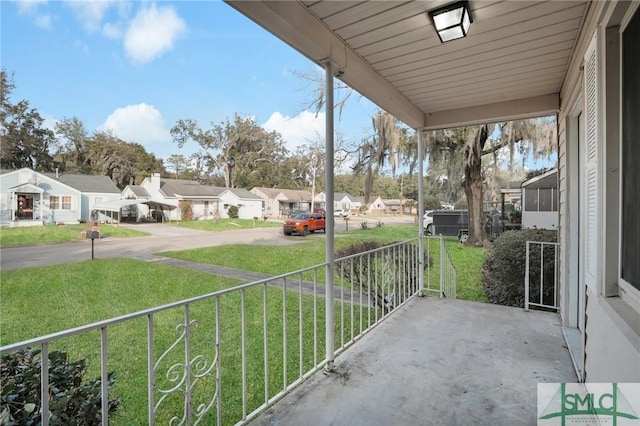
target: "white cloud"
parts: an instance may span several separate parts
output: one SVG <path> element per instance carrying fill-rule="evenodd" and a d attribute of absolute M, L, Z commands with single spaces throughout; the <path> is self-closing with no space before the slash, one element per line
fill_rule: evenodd
<path fill-rule="evenodd" d="M 105 23 L 102 29 L 102 34 L 106 37 L 112 39 L 118 39 L 122 37 L 124 32 L 122 26 L 118 23 Z"/>
<path fill-rule="evenodd" d="M 102 21 L 111 6 L 117 3 L 115 1 L 101 0 L 99 1 L 70 1 L 66 3 L 72 8 L 81 24 L 88 32 L 92 33 L 100 31 L 102 25 Z"/>
<path fill-rule="evenodd" d="M 46 6 L 47 0 L 17 0 L 16 2 L 18 9 L 18 13 L 21 15 L 26 15 L 32 17 L 35 25 L 40 28 L 49 30 L 52 29 L 52 22 L 53 16 L 46 14 L 38 13 L 40 6 Z"/>
<path fill-rule="evenodd" d="M 171 141 L 171 136 L 164 126 L 164 120 L 161 113 L 154 107 L 145 103 L 117 108 L 98 129 L 104 131 L 112 131 L 114 135 L 125 141 L 139 143 L 148 146 L 155 143 Z"/>
<path fill-rule="evenodd" d="M 47 3 L 47 0 L 17 0 L 17 4 L 18 10 L 20 14 L 31 15 L 35 14 L 39 6 Z"/>
<path fill-rule="evenodd" d="M 324 141 L 325 133 L 325 117 L 324 113 L 320 113 L 316 114 L 309 111 L 304 111 L 294 117 L 284 116 L 279 112 L 275 111 L 262 126 L 266 131 L 276 131 L 281 134 L 288 149 L 294 151 L 298 146 L 311 143 L 317 141 L 319 137 Z"/>
<path fill-rule="evenodd" d="M 35 25 L 43 29 L 47 29 L 48 30 L 52 29 L 52 17 L 49 15 L 39 15 L 35 16 L 34 21 Z"/>
<path fill-rule="evenodd" d="M 132 61 L 139 63 L 144 63 L 152 60 L 173 48 L 174 42 L 187 28 L 185 21 L 179 17 L 173 8 L 169 6 L 161 7 L 151 4 L 149 7 L 139 10 L 126 32 L 124 43 L 125 52 Z"/>

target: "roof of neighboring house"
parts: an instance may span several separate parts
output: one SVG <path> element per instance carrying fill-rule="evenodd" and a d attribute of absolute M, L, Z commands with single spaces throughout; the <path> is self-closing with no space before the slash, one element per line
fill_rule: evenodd
<path fill-rule="evenodd" d="M 167 196 L 197 197 L 203 197 L 207 198 L 212 197 L 218 197 L 226 188 L 214 187 L 202 185 L 196 181 L 176 179 L 160 179 L 160 190 Z"/>
<path fill-rule="evenodd" d="M 253 193 L 248 190 L 241 188 L 221 188 L 224 190 L 228 190 L 234 194 L 239 198 L 253 200 L 260 200 L 261 202 L 262 198 L 261 197 Z"/>
<path fill-rule="evenodd" d="M 400 200 L 396 199 L 387 199 L 389 200 L 384 200 L 384 202 L 387 206 L 391 207 L 392 206 L 400 206 L 401 204 Z"/>
<path fill-rule="evenodd" d="M 353 197 L 355 200 L 363 204 L 365 204 L 365 197 L 363 196 L 356 196 L 358 197 Z M 370 195 L 369 199 L 369 203 L 371 203 L 377 200 L 377 199 L 381 199 L 382 201 L 381 197 L 374 195 Z"/>
<path fill-rule="evenodd" d="M 113 182 L 109 176 L 88 175 L 82 174 L 61 174 L 56 177 L 56 173 L 43 173 L 47 176 L 82 192 L 97 193 L 111 193 L 118 194 L 121 192 Z"/>
<path fill-rule="evenodd" d="M 530 179 L 522 183 L 522 187 L 527 187 L 524 189 L 547 188 L 557 188 L 557 169 L 552 169 L 552 170 Z"/>
<path fill-rule="evenodd" d="M 258 190 L 265 194 L 270 198 L 276 198 L 279 194 L 283 194 L 288 200 L 295 201 L 311 201 L 311 192 L 304 190 L 298 190 L 288 189 L 274 188 L 254 187 L 254 189 Z"/>
<path fill-rule="evenodd" d="M 521 188 L 522 182 L 518 181 L 511 181 L 509 182 L 500 182 L 499 184 L 499 188 L 500 188 L 502 192 L 507 192 L 511 191 L 516 190 L 519 192 Z"/>
<path fill-rule="evenodd" d="M 282 192 L 283 190 L 276 188 L 256 187 L 252 188 L 261 192 L 268 196 L 270 198 L 274 198 Z"/>
<path fill-rule="evenodd" d="M 334 194 L 334 200 L 341 200 L 345 198 L 346 198 L 350 201 L 354 202 L 357 201 L 354 197 L 347 193 L 337 192 L 335 193 Z"/>
<path fill-rule="evenodd" d="M 137 185 L 128 185 L 128 188 L 138 197 L 150 197 L 150 195 L 144 187 Z"/>

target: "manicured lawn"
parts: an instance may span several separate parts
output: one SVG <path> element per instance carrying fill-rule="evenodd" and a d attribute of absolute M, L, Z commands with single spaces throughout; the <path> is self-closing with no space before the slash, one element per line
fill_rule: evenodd
<path fill-rule="evenodd" d="M 6 344 L 231 287 L 239 283 L 235 280 L 159 264 L 123 259 L 106 259 L 63 265 L 3 272 L 0 288 L 0 344 Z M 245 291 L 246 308 L 248 412 L 263 403 L 265 390 L 263 344 L 264 296 L 267 301 L 268 345 L 270 396 L 279 391 L 283 378 L 283 359 L 287 359 L 287 377 L 294 381 L 300 370 L 299 324 L 303 323 L 302 366 L 304 372 L 313 366 L 314 352 L 313 310 L 318 312 L 317 344 L 315 348 L 320 360 L 324 353 L 324 300 L 288 292 L 284 298 L 281 289 L 254 287 Z M 111 424 L 147 424 L 146 392 L 147 374 L 147 321 L 144 317 L 109 327 L 109 370 L 116 371 L 116 382 L 110 396 L 120 398 L 121 406 Z M 164 253 L 166 256 L 276 275 L 324 262 L 325 239 L 321 237 L 293 237 L 303 243 L 290 246 L 263 246 L 233 245 Z M 235 292 L 220 298 L 220 354 L 223 367 L 222 374 L 223 422 L 227 424 L 236 422 L 242 414 L 241 323 L 240 292 Z M 484 252 L 482 248 L 463 246 L 454 238 L 444 241 L 457 270 L 459 299 L 486 301 L 480 282 Z M 199 326 L 194 325 L 191 344 L 192 356 L 203 355 L 209 363 L 215 356 L 215 299 L 190 304 L 189 315 Z M 336 235 L 336 249 L 358 241 L 395 242 L 415 238 L 416 226 L 378 226 L 367 229 L 356 229 Z M 50 348 L 67 348 L 71 359 L 88 357 L 89 367 L 86 379 L 99 376 L 100 335 L 96 332 L 65 338 Z M 154 315 L 154 361 L 176 340 L 179 330 L 176 326 L 184 321 L 184 309 L 175 308 Z M 155 382 L 159 388 L 172 387 L 167 370 L 184 360 L 184 342 L 180 341 L 161 363 Z M 168 399 L 158 415 L 159 422 L 168 423 L 170 411 L 179 412 L 182 399 L 179 395 Z M 211 394 L 213 379 L 206 376 L 198 387 L 194 398 L 203 403 Z M 429 251 L 436 266 L 439 258 L 439 240 L 429 239 Z M 438 268 L 434 267 L 427 277 L 435 287 L 438 282 Z M 335 334 L 337 345 L 341 338 L 340 322 L 337 317 Z M 343 309 L 346 323 L 351 321 L 351 309 Z M 353 320 L 359 322 L 359 310 L 355 308 Z M 287 337 L 283 336 L 283 322 L 287 323 Z M 336 317 L 342 311 L 336 303 Z M 207 418 L 204 424 L 210 424 L 214 418 Z"/>
<path fill-rule="evenodd" d="M 304 243 L 288 246 L 230 245 L 160 253 L 164 256 L 195 262 L 212 264 L 273 275 L 277 275 L 323 263 L 325 258 L 325 238 L 290 237 Z M 445 242 L 457 272 L 457 297 L 461 299 L 485 302 L 487 301 L 481 284 L 482 266 L 485 254 L 484 249 L 460 244 L 455 237 L 445 238 Z M 408 240 L 416 236 L 416 226 L 407 225 L 405 226 L 390 226 L 374 227 L 364 230 L 360 228 L 336 234 L 335 250 L 355 242 L 368 240 L 372 241 L 393 242 Z M 438 276 L 439 246 L 436 239 L 430 239 L 430 251 L 434 267 L 429 278 L 432 287 L 437 286 Z M 325 278 L 320 276 L 321 282 Z"/>
<path fill-rule="evenodd" d="M 72 264 L 3 272 L 0 294 L 0 342 L 6 344 L 152 307 L 166 303 L 208 293 L 235 285 L 237 281 L 194 271 L 126 259 L 107 259 Z M 283 381 L 283 358 L 287 359 L 287 375 L 290 382 L 299 376 L 299 324 L 303 328 L 302 366 L 304 372 L 314 365 L 314 309 L 318 312 L 317 343 L 317 359 L 323 359 L 324 350 L 324 300 L 288 292 L 285 298 L 281 289 L 259 287 L 245 290 L 248 403 L 248 411 L 264 403 L 265 388 L 263 347 L 264 293 L 267 299 L 268 345 L 270 396 L 278 392 Z M 108 327 L 108 369 L 116 372 L 116 382 L 110 396 L 119 398 L 122 404 L 111 424 L 147 424 L 147 318 L 143 317 Z M 222 366 L 223 423 L 235 423 L 241 416 L 242 408 L 241 341 L 241 296 L 239 291 L 220 297 L 220 353 Z M 216 304 L 214 298 L 190 304 L 189 318 L 198 322 L 193 327 L 190 351 L 193 357 L 203 355 L 202 360 L 210 363 L 215 357 Z M 90 365 L 85 379 L 92 379 L 99 376 L 100 334 L 96 331 L 66 338 L 50 346 L 51 350 L 66 348 L 72 360 L 87 356 Z M 181 330 L 175 326 L 184 321 L 184 310 L 179 307 L 153 315 L 155 362 L 177 339 Z M 156 387 L 165 389 L 173 386 L 168 373 L 172 365 L 175 373 L 183 371 L 174 366 L 184 361 L 184 341 L 179 341 L 163 360 L 156 376 Z M 165 402 L 158 415 L 158 423 L 168 424 L 170 412 L 181 413 L 182 394 L 178 394 Z M 207 376 L 195 388 L 195 401 L 204 402 L 212 395 L 213 378 Z M 336 319 L 336 342 L 340 339 L 340 321 Z M 345 322 L 349 323 L 351 316 L 348 307 L 345 311 Z M 283 335 L 283 321 L 287 324 L 286 340 Z M 214 417 L 208 417 L 203 424 L 212 424 Z M 336 303 L 336 317 L 341 311 Z M 353 318 L 358 323 L 358 309 Z M 351 338 L 347 329 L 347 340 Z"/>
<path fill-rule="evenodd" d="M 178 226 L 205 231 L 220 231 L 244 229 L 250 229 L 258 227 L 262 228 L 267 227 L 282 227 L 282 221 L 269 220 L 265 221 L 261 219 L 255 221 L 250 219 L 219 219 L 218 221 L 210 220 L 184 221 L 177 222 Z"/>
<path fill-rule="evenodd" d="M 160 255 L 195 262 L 212 264 L 273 275 L 277 275 L 324 263 L 325 257 L 325 237 L 307 237 L 293 236 L 288 238 L 301 244 L 285 246 L 228 245 L 179 251 L 172 251 L 160 253 Z M 397 242 L 406 240 L 416 236 L 415 228 L 409 226 L 385 226 L 363 230 L 359 229 L 336 234 L 335 245 L 336 250 L 340 248 L 355 242 L 368 240 L 388 242 Z"/>
<path fill-rule="evenodd" d="M 80 238 L 85 238 L 86 224 L 80 224 L 76 225 L 46 226 L 0 228 L 0 246 L 26 245 L 56 243 L 77 241 Z M 111 238 L 123 238 L 145 236 L 150 235 L 146 233 L 128 228 L 102 224 L 99 231 L 105 236 Z"/>

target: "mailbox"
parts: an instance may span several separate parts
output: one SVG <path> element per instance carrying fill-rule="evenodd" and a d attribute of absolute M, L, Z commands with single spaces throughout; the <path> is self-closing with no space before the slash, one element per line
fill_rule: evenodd
<path fill-rule="evenodd" d="M 86 238 L 91 240 L 98 239 L 100 238 L 100 234 L 99 231 L 95 230 L 89 230 L 87 231 L 86 232 Z"/>

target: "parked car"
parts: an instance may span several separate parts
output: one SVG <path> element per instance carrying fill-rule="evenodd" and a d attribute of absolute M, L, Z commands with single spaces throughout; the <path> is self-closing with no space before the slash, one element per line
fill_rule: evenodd
<path fill-rule="evenodd" d="M 467 242 L 468 237 L 469 219 L 467 210 L 438 210 L 433 213 L 432 223 L 434 235 L 455 236 L 463 243 Z M 500 223 L 500 213 L 496 211 L 485 211 L 485 230 L 489 240 L 495 239 L 502 231 Z"/>
<path fill-rule="evenodd" d="M 434 210 L 429 210 L 424 212 L 423 219 L 423 227 L 425 235 L 433 235 L 433 218 Z"/>
<path fill-rule="evenodd" d="M 339 209 L 334 211 L 334 217 L 348 217 L 350 214 L 349 210 L 345 209 Z"/>
<path fill-rule="evenodd" d="M 283 225 L 283 231 L 284 235 L 288 236 L 296 233 L 305 236 L 316 231 L 320 231 L 321 230 L 326 233 L 326 220 L 324 215 L 320 213 L 300 213 L 295 218 L 286 220 Z"/>
<path fill-rule="evenodd" d="M 309 210 L 291 210 L 285 215 L 290 218 L 295 218 L 297 215 L 302 214 L 308 214 L 309 212 Z"/>

